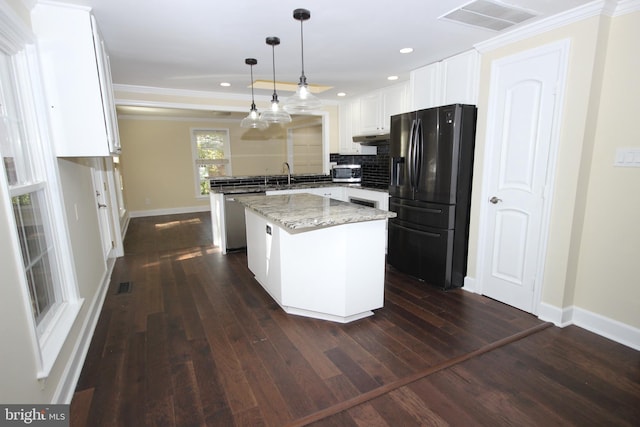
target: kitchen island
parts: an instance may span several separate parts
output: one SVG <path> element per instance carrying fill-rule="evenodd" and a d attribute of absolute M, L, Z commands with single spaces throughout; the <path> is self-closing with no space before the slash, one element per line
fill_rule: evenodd
<path fill-rule="evenodd" d="M 345 323 L 372 315 L 374 310 L 383 306 L 384 295 L 386 218 L 395 217 L 395 213 L 354 204 L 312 194 L 299 194 L 260 196 L 246 196 L 239 200 L 245 207 L 248 267 L 262 286 L 287 313 Z"/>

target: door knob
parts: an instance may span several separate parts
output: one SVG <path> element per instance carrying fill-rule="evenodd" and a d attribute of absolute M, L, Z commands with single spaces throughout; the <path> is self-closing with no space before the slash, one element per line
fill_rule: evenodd
<path fill-rule="evenodd" d="M 101 208 L 105 208 L 108 206 L 105 204 L 98 203 L 98 207 Z"/>
<path fill-rule="evenodd" d="M 501 199 L 496 197 L 497 196 L 494 196 L 489 199 L 489 200 L 492 204 L 496 204 L 502 201 Z"/>

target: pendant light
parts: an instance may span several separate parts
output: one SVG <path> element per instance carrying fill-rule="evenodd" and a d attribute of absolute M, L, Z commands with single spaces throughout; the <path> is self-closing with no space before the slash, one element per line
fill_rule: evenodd
<path fill-rule="evenodd" d="M 279 102 L 276 90 L 275 67 L 275 46 L 280 45 L 280 39 L 277 37 L 266 37 L 266 43 L 272 47 L 273 75 L 274 90 L 271 102 L 271 108 L 262 112 L 260 116 L 260 120 L 269 124 L 274 123 L 274 124 L 287 123 L 291 122 L 291 116 L 279 106 Z"/>
<path fill-rule="evenodd" d="M 306 77 L 304 73 L 304 53 L 303 30 L 303 21 L 310 19 L 310 11 L 306 9 L 295 9 L 293 12 L 293 17 L 300 22 L 302 70 L 296 93 L 285 101 L 285 110 L 291 113 L 304 113 L 319 109 L 321 105 L 320 100 L 310 92 L 306 81 Z"/>
<path fill-rule="evenodd" d="M 252 73 L 253 65 L 257 65 L 257 60 L 254 58 L 245 58 L 245 64 L 250 65 L 251 71 L 251 87 L 252 101 L 249 115 L 242 120 L 240 124 L 240 128 L 261 129 L 266 129 L 269 125 L 265 122 L 259 120 L 259 115 L 254 101 L 253 72 Z"/>

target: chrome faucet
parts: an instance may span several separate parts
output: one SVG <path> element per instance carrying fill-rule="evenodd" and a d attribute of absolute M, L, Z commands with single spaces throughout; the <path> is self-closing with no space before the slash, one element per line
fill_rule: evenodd
<path fill-rule="evenodd" d="M 286 168 L 287 175 L 288 181 L 288 185 L 291 185 L 291 171 L 290 166 L 288 162 L 284 162 L 282 166 L 282 171 L 284 174 Z"/>

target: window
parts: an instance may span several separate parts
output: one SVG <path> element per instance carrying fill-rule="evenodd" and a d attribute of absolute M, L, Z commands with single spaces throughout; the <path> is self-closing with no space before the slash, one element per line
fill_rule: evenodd
<path fill-rule="evenodd" d="M 20 283 L 7 285 L 21 286 L 25 308 L 32 313 L 35 350 L 38 363 L 38 379 L 47 376 L 79 311 L 82 301 L 78 296 L 69 255 L 61 257 L 62 253 L 70 254 L 70 249 L 63 226 L 63 217 L 59 189 L 51 184 L 57 181 L 53 156 L 45 145 L 47 124 L 42 121 L 44 105 L 37 103 L 35 94 L 39 83 L 34 46 L 6 43 L 5 34 L 0 34 L 0 155 L 2 159 L 0 166 L 0 183 L 9 195 L 8 200 L 0 200 L 0 205 L 11 206 L 13 212 L 14 230 L 12 242 L 2 244 L 13 244 L 16 261 L 23 273 Z M 21 31 L 12 21 L 0 12 L 0 21 L 5 29 Z M 18 35 L 11 40 L 25 40 Z"/>
<path fill-rule="evenodd" d="M 199 197 L 205 196 L 209 194 L 209 178 L 215 176 L 232 176 L 230 157 L 230 150 L 229 133 L 228 129 L 192 129 L 192 150 L 194 161 L 196 185 L 196 195 Z"/>
<path fill-rule="evenodd" d="M 0 58 L 0 101 L 0 115 L 2 119 L 2 137 L 0 147 L 11 199 L 16 227 L 31 306 L 36 324 L 41 335 L 46 329 L 46 316 L 56 304 L 59 299 L 56 291 L 59 286 L 56 282 L 58 278 L 54 268 L 56 254 L 49 231 L 51 227 L 47 217 L 46 183 L 38 176 L 30 151 L 30 146 L 26 133 L 25 123 L 22 117 L 22 112 L 18 110 L 18 94 L 13 92 L 13 71 L 10 58 L 3 54 Z"/>

